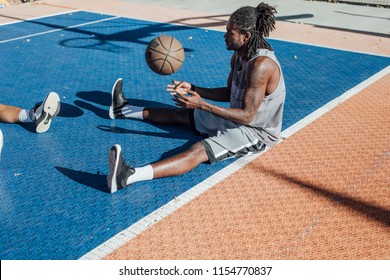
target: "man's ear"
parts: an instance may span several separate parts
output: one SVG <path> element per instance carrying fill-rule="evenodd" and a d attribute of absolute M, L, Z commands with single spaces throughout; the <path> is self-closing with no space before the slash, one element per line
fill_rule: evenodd
<path fill-rule="evenodd" d="M 247 42 L 251 39 L 252 35 L 250 32 L 246 32 L 244 35 L 245 41 Z"/>

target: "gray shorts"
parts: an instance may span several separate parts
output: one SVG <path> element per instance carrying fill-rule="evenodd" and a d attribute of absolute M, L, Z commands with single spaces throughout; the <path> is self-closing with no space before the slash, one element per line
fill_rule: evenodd
<path fill-rule="evenodd" d="M 258 139 L 252 128 L 232 122 L 214 115 L 214 114 L 201 110 L 194 110 L 194 125 L 197 131 L 202 134 L 208 136 L 208 138 L 201 140 L 206 149 L 206 150 L 210 163 L 212 163 L 234 157 L 240 157 L 249 155 L 263 151 L 268 147 Z"/>

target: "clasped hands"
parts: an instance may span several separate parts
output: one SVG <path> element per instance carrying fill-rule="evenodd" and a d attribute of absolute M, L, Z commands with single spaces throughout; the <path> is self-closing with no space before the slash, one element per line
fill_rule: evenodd
<path fill-rule="evenodd" d="M 173 84 L 168 84 L 166 88 L 166 89 L 171 95 L 175 104 L 176 105 L 182 108 L 189 109 L 202 109 L 202 106 L 206 103 L 196 91 L 192 91 L 191 88 L 191 84 L 187 82 L 173 81 Z"/>

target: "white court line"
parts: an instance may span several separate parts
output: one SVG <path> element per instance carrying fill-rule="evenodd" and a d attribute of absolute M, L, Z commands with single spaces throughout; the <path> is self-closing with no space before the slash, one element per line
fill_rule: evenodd
<path fill-rule="evenodd" d="M 343 94 L 332 100 L 328 103 L 323 106 L 307 116 L 298 122 L 294 124 L 282 132 L 281 137 L 282 139 L 286 139 L 301 129 L 314 121 L 337 106 L 350 98 L 356 94 L 372 84 L 385 76 L 390 73 L 390 66 L 388 66 L 372 76 L 366 80 L 362 82 L 353 88 L 347 91 Z"/>
<path fill-rule="evenodd" d="M 381 57 L 390 58 L 390 55 L 381 54 L 373 53 L 358 51 L 347 49 L 339 48 L 328 46 L 321 45 L 317 44 L 300 42 L 282 39 L 276 38 L 270 38 L 271 40 L 282 41 L 284 42 L 311 46 L 323 48 L 335 50 L 348 52 L 353 53 L 364 54 L 372 56 L 377 56 Z"/>
<path fill-rule="evenodd" d="M 114 16 L 116 17 L 112 17 L 99 20 L 85 23 L 80 24 L 62 28 L 50 30 L 48 31 L 37 33 L 32 34 L 24 36 L 14 38 L 1 41 L 0 40 L 0 44 L 19 40 L 33 37 L 43 35 L 52 33 L 64 30 L 72 29 L 97 23 L 103 22 L 120 18 L 122 18 L 118 16 Z"/>
<path fill-rule="evenodd" d="M 221 170 L 169 202 L 153 212 L 123 231 L 117 234 L 91 251 L 80 258 L 82 260 L 97 260 L 103 258 L 135 237 L 150 227 L 169 215 L 229 176 L 238 170 L 254 160 L 265 152 L 254 155 L 241 158 Z M 329 102 L 306 117 L 288 128 L 281 133 L 281 138 L 286 139 L 337 106 L 380 79 L 390 73 L 390 65 L 379 72 L 338 97 Z"/>
<path fill-rule="evenodd" d="M 24 22 L 32 21 L 45 18 L 57 16 L 61 15 L 74 13 L 82 11 L 80 10 L 71 10 L 73 11 L 69 11 L 58 13 L 56 13 L 39 17 L 32 18 L 26 19 L 20 19 L 10 22 L 0 24 L 0 26 L 2 26 L 14 24 Z M 6 17 L 8 16 L 3 14 L 2 17 Z"/>

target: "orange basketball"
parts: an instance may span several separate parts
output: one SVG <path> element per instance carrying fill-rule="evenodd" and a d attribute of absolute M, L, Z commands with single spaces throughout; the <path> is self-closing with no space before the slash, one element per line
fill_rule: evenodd
<path fill-rule="evenodd" d="M 182 66 L 184 62 L 184 56 L 185 58 L 184 50 L 181 44 L 178 40 L 171 36 L 158 36 L 151 41 L 146 48 L 145 57 L 148 67 L 156 73 L 163 75 L 169 75 L 174 73 L 178 71 Z"/>

